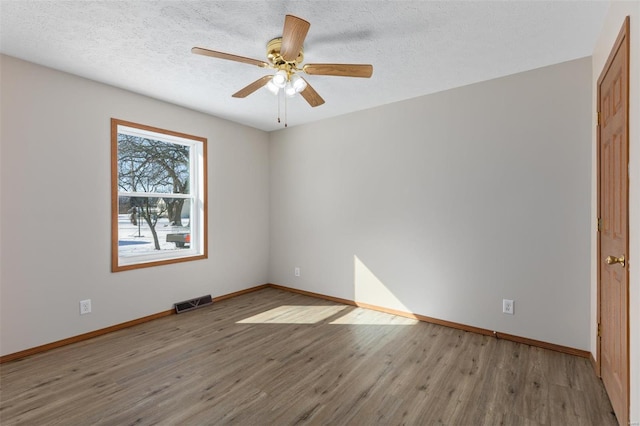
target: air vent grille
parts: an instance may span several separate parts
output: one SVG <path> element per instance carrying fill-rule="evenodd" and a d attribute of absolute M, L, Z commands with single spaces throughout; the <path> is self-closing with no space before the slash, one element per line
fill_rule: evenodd
<path fill-rule="evenodd" d="M 205 306 L 212 304 L 212 299 L 211 295 L 208 295 L 193 299 L 175 303 L 174 305 L 176 313 L 177 314 L 185 312 L 199 308 Z"/>

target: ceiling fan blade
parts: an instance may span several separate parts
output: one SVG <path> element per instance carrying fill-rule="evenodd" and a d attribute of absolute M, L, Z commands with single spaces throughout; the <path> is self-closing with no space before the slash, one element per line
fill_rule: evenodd
<path fill-rule="evenodd" d="M 310 26 L 309 22 L 303 19 L 290 15 L 286 15 L 283 29 L 282 42 L 280 53 L 282 58 L 286 61 L 290 62 L 296 59 L 302 49 L 304 41 Z"/>
<path fill-rule="evenodd" d="M 229 60 L 244 63 L 261 67 L 268 68 L 269 64 L 263 61 L 258 60 L 216 51 L 198 47 L 194 47 L 191 49 L 192 53 L 216 58 Z"/>
<path fill-rule="evenodd" d="M 306 88 L 300 93 L 305 100 L 313 107 L 319 106 L 325 103 L 324 99 L 311 87 L 308 82 Z"/>
<path fill-rule="evenodd" d="M 268 76 L 264 76 L 250 84 L 245 87 L 232 95 L 232 97 L 239 98 L 243 98 L 251 94 L 265 85 L 270 81 L 272 77 L 271 75 L 266 75 Z"/>
<path fill-rule="evenodd" d="M 369 64 L 306 64 L 303 68 L 304 72 L 310 75 L 321 75 L 338 76 L 353 77 L 370 78 L 373 72 L 373 66 Z"/>

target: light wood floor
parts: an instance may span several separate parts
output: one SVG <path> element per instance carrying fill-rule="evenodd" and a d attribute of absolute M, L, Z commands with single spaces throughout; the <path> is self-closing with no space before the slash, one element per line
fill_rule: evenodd
<path fill-rule="evenodd" d="M 538 348 L 325 301 L 275 289 L 264 289 L 183 314 L 171 316 L 0 366 L 0 424 L 5 425 L 131 425 L 135 424 L 194 425 L 284 425 L 301 424 L 362 425 L 615 425 L 609 401 L 588 360 Z"/>

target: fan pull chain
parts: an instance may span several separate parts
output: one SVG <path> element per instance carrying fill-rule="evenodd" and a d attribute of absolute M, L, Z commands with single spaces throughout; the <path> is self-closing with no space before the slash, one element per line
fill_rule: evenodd
<path fill-rule="evenodd" d="M 286 129 L 287 125 L 287 96 L 284 96 L 284 126 Z"/>
<path fill-rule="evenodd" d="M 278 93 L 277 97 L 276 95 L 277 103 L 278 114 L 277 117 L 277 122 L 279 123 L 281 122 L 280 117 L 280 93 Z"/>

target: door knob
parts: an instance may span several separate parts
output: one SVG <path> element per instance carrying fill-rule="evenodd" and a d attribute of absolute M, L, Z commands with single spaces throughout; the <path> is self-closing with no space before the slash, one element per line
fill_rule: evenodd
<path fill-rule="evenodd" d="M 625 259 L 624 255 L 619 256 L 621 257 L 609 256 L 605 260 L 608 265 L 619 263 L 623 266 L 621 267 L 625 267 Z"/>

